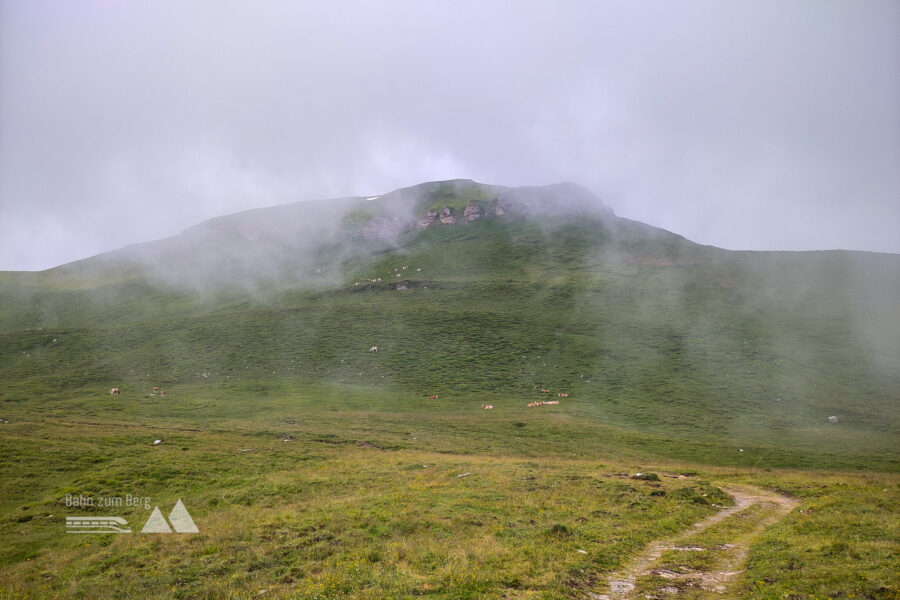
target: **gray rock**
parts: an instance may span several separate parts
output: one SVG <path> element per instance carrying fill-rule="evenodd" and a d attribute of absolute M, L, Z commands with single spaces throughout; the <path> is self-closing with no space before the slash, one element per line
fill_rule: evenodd
<path fill-rule="evenodd" d="M 455 212 L 450 206 L 445 206 L 440 212 L 439 220 L 443 224 L 456 224 L 456 217 Z"/>
<path fill-rule="evenodd" d="M 466 207 L 463 215 L 466 220 L 470 221 L 484 217 L 484 212 L 482 208 L 478 206 L 469 204 Z"/>
<path fill-rule="evenodd" d="M 424 229 L 429 227 L 437 221 L 438 217 L 438 212 L 432 210 L 426 212 L 417 223 L 417 227 L 420 229 Z"/>

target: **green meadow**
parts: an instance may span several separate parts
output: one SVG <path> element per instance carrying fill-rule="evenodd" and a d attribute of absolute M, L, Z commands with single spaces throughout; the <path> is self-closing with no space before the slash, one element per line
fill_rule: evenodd
<path fill-rule="evenodd" d="M 665 597 L 782 599 L 900 598 L 900 455 L 897 444 L 900 429 L 900 256 L 847 252 L 769 253 L 733 252 L 696 245 L 674 234 L 615 217 L 528 217 L 510 215 L 404 234 L 390 242 L 343 238 L 303 255 L 265 246 L 267 277 L 200 277 L 176 281 L 149 263 L 114 254 L 39 273 L 0 273 L 0 419 L 0 594 L 0 598 L 595 598 L 611 593 L 609 579 L 656 540 L 682 538 L 701 550 L 663 554 L 655 571 L 637 577 L 637 592 L 666 588 Z M 797 505 L 777 517 L 765 503 L 754 504 L 698 534 L 690 527 L 733 504 L 725 490 L 742 485 L 782 495 Z M 153 505 L 166 515 L 181 498 L 201 532 L 197 534 L 141 534 Z M 123 516 L 133 533 L 67 535 L 65 516 Z M 185 253 L 179 269 L 210 262 L 245 252 L 233 238 L 203 238 L 204 258 Z M 65 497 L 122 497 L 151 497 L 152 506 L 66 507 Z M 731 568 L 723 593 L 691 582 Z M 490 201 L 486 191 L 469 188 L 461 201 Z M 451 202 L 441 186 L 421 204 Z M 527 408 L 526 403 L 552 399 L 560 404 Z"/>

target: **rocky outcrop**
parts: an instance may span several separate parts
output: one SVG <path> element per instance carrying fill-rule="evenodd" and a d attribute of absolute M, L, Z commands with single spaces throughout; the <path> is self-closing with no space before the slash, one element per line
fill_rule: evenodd
<path fill-rule="evenodd" d="M 455 211 L 449 206 L 445 206 L 440 212 L 439 220 L 443 224 L 453 224 L 457 223 Z"/>
<path fill-rule="evenodd" d="M 417 223 L 417 227 L 420 229 L 424 229 L 434 224 L 438 219 L 438 211 L 431 210 L 427 211 Z"/>
<path fill-rule="evenodd" d="M 484 217 L 484 211 L 481 207 L 474 205 L 470 204 L 465 207 L 463 215 L 466 220 L 470 221 Z"/>
<path fill-rule="evenodd" d="M 440 225 L 464 224 L 488 216 L 496 216 L 503 215 L 504 211 L 501 205 L 501 200 L 497 197 L 487 209 L 475 204 L 468 204 L 463 210 L 461 215 L 450 206 L 446 206 L 440 210 L 430 210 L 424 213 L 416 221 L 404 221 L 398 218 L 390 218 L 382 216 L 373 217 L 359 231 L 365 239 L 381 239 L 390 238 L 413 228 L 424 229 Z"/>
<path fill-rule="evenodd" d="M 463 225 L 481 219 L 498 217 L 540 219 L 547 216 L 587 214 L 601 217 L 614 216 L 613 212 L 587 189 L 569 182 L 547 186 L 508 188 L 484 186 L 477 190 L 478 194 L 469 195 L 476 185 L 470 182 L 437 182 L 389 193 L 375 200 L 381 216 L 371 216 L 361 229 L 355 229 L 367 239 L 389 239 L 410 230 L 419 230 L 450 225 Z M 423 213 L 413 214 L 409 212 L 411 205 L 438 207 Z M 459 203 L 464 197 L 468 202 L 463 209 Z"/>

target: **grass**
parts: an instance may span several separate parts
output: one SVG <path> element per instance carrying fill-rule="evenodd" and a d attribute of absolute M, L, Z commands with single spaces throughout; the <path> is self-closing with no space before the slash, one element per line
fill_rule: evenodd
<path fill-rule="evenodd" d="M 114 420 L 98 397 L 97 415 L 43 415 L 4 426 L 0 534 L 5 543 L 0 555 L 0 582 L 8 597 L 98 597 L 249 597 L 265 588 L 272 597 L 318 598 L 508 597 L 579 598 L 651 540 L 672 536 L 727 502 L 716 486 L 745 482 L 783 490 L 800 498 L 800 507 L 755 542 L 741 593 L 746 598 L 775 598 L 788 591 L 798 598 L 833 597 L 889 598 L 896 590 L 897 502 L 900 498 L 900 482 L 895 475 L 725 468 L 664 461 L 611 448 L 605 458 L 596 448 L 572 457 L 551 449 L 518 453 L 461 443 L 429 442 L 433 432 L 411 416 L 403 425 L 365 418 L 352 403 L 310 413 L 300 401 L 290 417 L 262 408 L 258 415 L 234 415 L 232 423 L 205 418 L 199 409 L 176 412 L 152 410 L 130 398 Z M 63 516 L 110 512 L 65 507 L 65 494 L 99 498 L 127 494 L 148 498 L 166 514 L 181 497 L 202 531 L 193 536 L 163 536 L 137 533 L 150 511 L 142 506 L 114 510 L 132 525 L 134 535 L 65 536 Z M 734 535 L 737 519 L 713 527 L 693 542 L 709 545 Z M 636 472 L 652 473 L 659 478 L 630 478 Z"/>
<path fill-rule="evenodd" d="M 46 274 L 35 276 L 39 289 L 24 306 L 12 292 L 1 297 L 12 308 L 0 340 L 0 400 L 11 408 L 38 392 L 67 393 L 117 386 L 132 390 L 200 384 L 277 385 L 280 379 L 380 389 L 393 398 L 437 394 L 456 401 L 490 401 L 504 410 L 515 409 L 542 387 L 570 393 L 565 413 L 580 427 L 595 427 L 679 447 L 663 455 L 715 463 L 757 466 L 898 469 L 894 441 L 900 429 L 896 407 L 900 354 L 897 310 L 890 300 L 870 291 L 833 293 L 830 275 L 797 284 L 792 279 L 803 271 L 841 274 L 841 258 L 811 256 L 766 268 L 749 257 L 687 247 L 637 249 L 622 258 L 620 245 L 609 248 L 604 240 L 614 235 L 598 224 L 555 224 L 564 235 L 554 236 L 535 223 L 492 221 L 417 233 L 398 250 L 343 264 L 343 283 L 317 290 L 300 286 L 199 294 L 134 283 L 114 288 L 70 289 Z M 431 406 L 453 412 L 453 406 L 443 402 Z M 895 269 L 884 268 L 884 275 L 898 277 Z M 886 279 L 888 290 L 900 284 Z"/>
<path fill-rule="evenodd" d="M 467 185 L 456 182 L 442 182 L 416 206 L 421 212 L 434 211 L 440 211 L 445 207 L 449 207 L 455 210 L 460 218 L 463 210 L 470 205 L 477 206 L 486 210 L 492 202 L 496 200 L 497 195 L 484 187 L 479 185 Z"/>
<path fill-rule="evenodd" d="M 747 598 L 897 598 L 898 394 L 900 387 L 900 265 L 896 257 L 858 253 L 732 253 L 692 244 L 672 234 L 616 218 L 575 220 L 548 216 L 537 220 L 494 218 L 407 234 L 392 243 L 335 242 L 301 258 L 278 251 L 252 283 L 183 286 L 115 256 L 43 273 L 0 273 L 0 417 L 9 421 L 0 425 L 0 597 L 259 597 L 334 598 L 582 598 L 651 540 L 674 536 L 724 503 L 719 487 L 742 482 L 785 491 L 800 499 L 799 508 L 752 540 L 746 572 L 733 592 Z M 65 495 L 150 497 L 166 515 L 181 497 L 201 529 L 199 535 L 65 535 L 63 516 L 85 512 L 64 505 Z M 478 187 L 436 185 L 422 202 L 473 203 Z M 703 546 L 742 534 L 737 516 L 704 533 Z M 138 529 L 150 511 L 127 506 L 117 512 Z M 526 409 L 525 404 L 567 393 L 557 405 Z M 713 554 L 688 557 L 695 569 L 713 566 Z M 154 384 L 168 390 L 167 399 L 149 395 Z M 637 471 L 659 476 L 632 479 Z"/>
<path fill-rule="evenodd" d="M 900 495 L 900 486 L 896 479 L 870 475 L 849 476 L 845 474 L 824 473 L 814 479 L 808 475 L 786 474 L 777 477 L 778 485 L 797 496 L 801 501 L 801 506 L 770 528 L 753 543 L 741 591 L 743 596 L 768 600 L 785 597 L 812 598 L 877 598 L 894 599 L 900 597 L 900 578 L 897 558 L 900 553 L 900 523 L 896 513 Z M 771 485 L 777 479 L 770 474 L 762 480 Z"/>
<path fill-rule="evenodd" d="M 287 426 L 281 435 L 251 429 L 243 433 L 82 423 L 77 426 L 48 422 L 20 425 L 4 438 L 4 505 L 3 537 L 9 541 L 1 556 L 5 585 L 35 594 L 42 588 L 54 594 L 130 596 L 142 593 L 176 597 L 217 597 L 209 582 L 224 574 L 231 591 L 254 593 L 262 588 L 303 597 L 406 597 L 430 589 L 436 597 L 491 597 L 509 590 L 542 589 L 547 598 L 566 591 L 571 571 L 604 572 L 652 538 L 674 532 L 713 510 L 701 493 L 711 488 L 701 480 L 666 479 L 663 485 L 614 476 L 608 464 L 561 458 L 516 458 L 378 448 L 381 443 L 342 443 L 339 437 Z M 197 536 L 67 536 L 62 533 L 62 514 L 80 513 L 62 504 L 67 493 L 100 498 L 126 489 L 167 510 L 181 496 L 202 530 Z M 136 530 L 150 513 L 143 507 L 117 510 Z M 128 576 L 110 581 L 107 570 L 112 563 L 127 568 Z M 54 452 L 47 453 L 38 439 L 56 439 Z M 153 436 L 163 437 L 163 445 L 149 445 Z M 673 492 L 668 496 L 655 494 L 660 488 Z M 148 577 L 159 578 L 148 589 Z"/>

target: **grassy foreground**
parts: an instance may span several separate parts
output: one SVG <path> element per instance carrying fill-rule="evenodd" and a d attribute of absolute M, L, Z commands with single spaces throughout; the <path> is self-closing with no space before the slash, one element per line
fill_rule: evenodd
<path fill-rule="evenodd" d="M 622 440 L 578 446 L 565 442 L 566 404 L 508 414 L 502 410 L 484 411 L 471 400 L 429 422 L 420 410 L 387 407 L 376 391 L 332 391 L 312 385 L 306 390 L 238 398 L 221 389 L 209 398 L 200 390 L 182 389 L 169 398 L 87 396 L 49 402 L 34 414 L 18 413 L 2 429 L 0 479 L 0 584 L 4 598 L 106 597 L 201 598 L 295 597 L 299 598 L 582 598 L 605 587 L 606 578 L 652 540 L 671 537 L 731 502 L 718 487 L 747 482 L 797 497 L 800 507 L 752 541 L 747 570 L 736 587 L 745 598 L 896 598 L 900 587 L 897 568 L 900 479 L 895 475 L 756 469 L 751 466 L 713 467 L 653 458 L 652 439 L 619 450 Z M 199 534 L 140 534 L 140 529 L 155 505 L 166 515 L 180 497 L 201 529 Z M 92 514 L 126 517 L 133 534 L 65 535 L 65 516 Z M 76 508 L 65 506 L 65 494 L 96 497 L 132 496 L 152 498 L 148 507 Z M 636 472 L 653 473 L 648 479 L 633 479 Z M 216 409 L 214 397 L 232 407 Z"/>
<path fill-rule="evenodd" d="M 693 244 L 679 236 L 606 213 L 487 216 L 470 224 L 404 232 L 389 240 L 366 240 L 340 227 L 331 233 L 299 204 L 222 217 L 171 238 L 38 273 L 0 274 L 0 599 L 41 598 L 600 598 L 611 589 L 610 579 L 655 541 L 681 539 L 693 549 L 660 555 L 662 570 L 636 573 L 637 593 L 653 597 L 785 599 L 898 599 L 900 574 L 900 411 L 900 256 L 852 252 L 731 252 Z M 752 486 L 794 498 L 775 515 L 764 502 L 742 508 L 700 535 L 690 526 L 718 514 L 731 501 L 721 490 Z M 494 190 L 470 182 L 464 185 L 426 184 L 418 209 L 492 202 Z M 181 498 L 200 533 L 143 535 L 140 531 L 157 505 L 163 520 Z M 123 516 L 132 534 L 66 534 L 66 516 Z M 344 203 L 376 212 L 352 215 L 352 229 L 374 217 L 379 205 L 352 198 Z M 728 570 L 722 593 L 692 584 Z M 146 498 L 139 506 L 99 505 L 101 498 Z M 66 506 L 66 497 L 97 499 L 93 508 Z M 526 409 L 527 403 L 551 398 L 561 403 Z M 153 385 L 168 389 L 168 398 L 149 395 Z"/>

